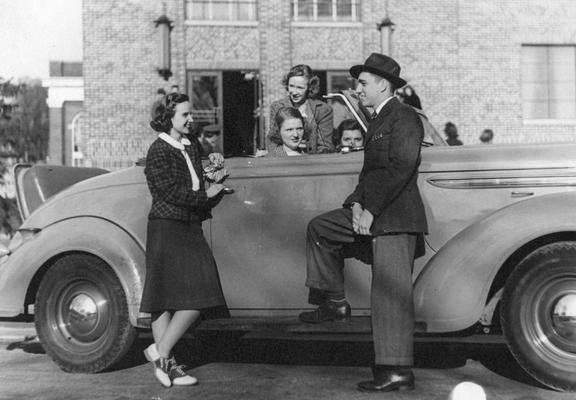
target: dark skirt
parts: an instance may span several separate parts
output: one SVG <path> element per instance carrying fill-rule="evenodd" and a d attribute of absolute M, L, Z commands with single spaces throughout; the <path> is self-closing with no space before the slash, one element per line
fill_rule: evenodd
<path fill-rule="evenodd" d="M 150 219 L 148 223 L 146 253 L 146 275 L 140 311 L 148 313 L 181 310 L 197 310 L 226 305 L 215 261 L 210 248 L 203 235 L 201 223 L 197 222 L 189 223 L 166 219 Z"/>

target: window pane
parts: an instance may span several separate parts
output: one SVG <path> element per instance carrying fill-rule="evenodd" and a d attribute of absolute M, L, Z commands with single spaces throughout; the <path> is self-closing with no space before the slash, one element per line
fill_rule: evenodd
<path fill-rule="evenodd" d="M 524 99 L 529 100 L 536 100 L 538 99 L 542 101 L 548 101 L 548 84 L 545 82 L 537 82 L 533 83 L 524 83 L 522 86 L 522 95 Z"/>
<path fill-rule="evenodd" d="M 572 119 L 576 118 L 576 102 L 572 101 L 566 102 L 568 101 L 550 101 L 550 113 L 549 118 L 560 119 Z"/>
<path fill-rule="evenodd" d="M 255 3 L 241 2 L 237 4 L 237 14 L 236 19 L 239 20 L 255 20 Z"/>
<path fill-rule="evenodd" d="M 212 1 L 212 15 L 213 15 L 212 19 L 217 20 L 229 20 L 229 6 L 228 1 L 224 0 L 219 0 L 221 1 Z"/>
<path fill-rule="evenodd" d="M 540 100 L 541 101 L 523 101 L 523 114 L 525 118 L 532 119 L 544 119 L 549 118 L 548 106 L 548 102 Z"/>
<path fill-rule="evenodd" d="M 352 0 L 337 0 L 337 15 L 339 20 L 351 20 L 352 18 Z"/>
<path fill-rule="evenodd" d="M 189 3 L 188 12 L 188 18 L 190 19 L 201 20 L 205 20 L 209 18 L 208 15 L 208 5 L 207 3 L 199 2 L 191 2 Z"/>
<path fill-rule="evenodd" d="M 192 108 L 195 110 L 210 110 L 218 106 L 217 100 L 218 86 L 218 81 L 217 76 L 205 76 L 195 75 L 192 79 Z"/>
<path fill-rule="evenodd" d="M 329 86 L 328 90 L 332 93 L 339 93 L 344 90 L 350 89 L 354 89 L 356 85 L 356 80 L 347 73 L 343 73 L 342 75 L 332 75 L 330 79 Z"/>
<path fill-rule="evenodd" d="M 318 20 L 326 21 L 327 20 L 331 20 L 333 19 L 332 14 L 333 16 L 332 7 L 332 0 L 317 0 L 317 9 Z"/>
<path fill-rule="evenodd" d="M 187 18 L 195 20 L 212 20 L 225 21 L 234 20 L 251 21 L 256 20 L 256 0 L 187 0 Z"/>
<path fill-rule="evenodd" d="M 313 16 L 313 1 L 311 0 L 296 0 L 297 4 L 297 16 L 294 12 L 294 19 L 301 20 L 312 20 Z"/>
<path fill-rule="evenodd" d="M 523 114 L 525 118 L 550 119 L 576 119 L 576 47 L 572 46 L 522 46 L 522 86 Z"/>

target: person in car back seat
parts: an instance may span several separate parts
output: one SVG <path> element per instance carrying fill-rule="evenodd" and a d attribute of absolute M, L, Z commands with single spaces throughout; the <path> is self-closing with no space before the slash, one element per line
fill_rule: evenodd
<path fill-rule="evenodd" d="M 270 136 L 270 140 L 275 146 L 269 151 L 268 155 L 274 157 L 298 156 L 302 154 L 302 140 L 304 132 L 304 119 L 299 110 L 293 107 L 285 107 L 278 110 L 275 117 L 275 122 L 279 129 L 276 133 Z"/>
<path fill-rule="evenodd" d="M 213 184 L 206 189 L 203 177 L 200 142 L 186 139 L 193 121 L 188 96 L 180 93 L 170 93 L 164 97 L 150 125 L 159 135 L 149 148 L 146 159 L 145 173 L 148 186 L 152 196 L 152 203 L 148 218 L 146 250 L 146 273 L 140 311 L 151 314 L 154 343 L 145 349 L 145 356 L 154 366 L 155 376 L 163 386 L 197 384 L 197 379 L 187 374 L 181 366 L 177 364 L 172 352 L 174 346 L 188 329 L 199 317 L 202 310 L 225 305 L 216 264 L 209 246 L 203 235 L 202 221 L 211 217 L 210 210 L 218 204 L 222 197 L 224 186 L 220 184 Z M 213 162 L 224 161 L 221 154 L 210 154 Z"/>
<path fill-rule="evenodd" d="M 314 75 L 312 69 L 306 65 L 295 65 L 284 78 L 282 82 L 288 93 L 288 96 L 273 102 L 270 108 L 270 127 L 268 135 L 268 142 L 273 135 L 278 135 L 278 126 L 275 121 L 275 116 L 279 109 L 286 107 L 293 107 L 297 108 L 305 119 L 305 126 L 304 139 L 307 143 L 307 152 L 311 154 L 316 153 L 325 153 L 334 151 L 331 137 L 333 132 L 333 111 L 330 105 L 316 98 L 318 94 L 320 82 L 318 77 Z"/>
<path fill-rule="evenodd" d="M 340 123 L 334 134 L 333 141 L 337 151 L 349 151 L 362 148 L 364 143 L 364 134 L 360 125 L 355 119 L 346 119 Z"/>

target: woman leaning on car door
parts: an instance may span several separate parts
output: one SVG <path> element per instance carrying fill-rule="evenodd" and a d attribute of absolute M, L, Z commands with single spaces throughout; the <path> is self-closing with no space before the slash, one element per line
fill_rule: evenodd
<path fill-rule="evenodd" d="M 145 171 L 147 182 L 153 200 L 148 221 L 146 251 L 146 274 L 140 311 L 151 314 L 154 343 L 145 349 L 145 357 L 153 364 L 155 376 L 165 388 L 174 385 L 193 385 L 197 383 L 197 379 L 187 374 L 183 367 L 177 363 L 171 350 L 187 330 L 200 316 L 201 310 L 225 304 L 216 264 L 210 248 L 203 235 L 202 221 L 211 217 L 210 211 L 222 198 L 224 186 L 220 184 L 213 184 L 206 189 L 203 179 L 200 144 L 197 139 L 188 140 L 185 136 L 189 134 L 192 121 L 191 108 L 188 96 L 178 93 L 169 93 L 159 103 L 150 126 L 160 134 L 148 149 Z M 223 163 L 223 157 L 219 154 L 210 154 L 212 162 Z"/>

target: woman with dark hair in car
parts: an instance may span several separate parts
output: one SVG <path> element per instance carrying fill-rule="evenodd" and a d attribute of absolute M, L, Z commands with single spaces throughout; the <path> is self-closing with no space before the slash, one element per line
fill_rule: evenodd
<path fill-rule="evenodd" d="M 216 264 L 210 248 L 203 235 L 202 221 L 211 217 L 210 211 L 221 200 L 224 188 L 223 184 L 213 184 L 206 189 L 203 179 L 200 143 L 196 140 L 188 140 L 185 136 L 189 134 L 192 121 L 191 108 L 188 96 L 178 93 L 169 93 L 159 104 L 150 125 L 159 135 L 149 148 L 146 160 L 145 175 L 152 198 L 152 204 L 148 219 L 146 251 L 146 274 L 140 311 L 151 314 L 154 343 L 145 349 L 145 356 L 154 366 L 154 374 L 163 386 L 197 384 L 197 379 L 187 374 L 182 366 L 177 364 L 172 352 L 174 346 L 188 329 L 200 316 L 201 310 L 225 305 Z M 210 154 L 211 162 L 223 162 L 223 157 L 219 154 Z"/>
<path fill-rule="evenodd" d="M 309 153 L 324 153 L 333 151 L 333 146 L 331 138 L 333 131 L 333 111 L 330 106 L 318 98 L 319 96 L 320 81 L 309 66 L 305 65 L 295 65 L 285 76 L 282 83 L 287 92 L 287 96 L 272 103 L 270 109 L 270 129 L 268 134 L 268 138 L 278 133 L 279 127 L 275 121 L 275 117 L 279 109 L 286 107 L 293 107 L 298 109 L 304 118 L 305 124 L 304 139 L 307 143 L 306 150 Z"/>
<path fill-rule="evenodd" d="M 354 119 L 347 119 L 342 121 L 336 130 L 333 138 L 333 142 L 337 151 L 342 152 L 350 151 L 363 148 L 364 142 L 364 134 L 360 125 L 359 122 Z"/>

